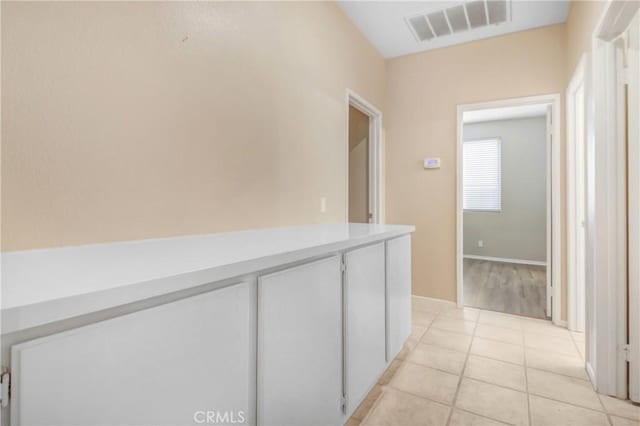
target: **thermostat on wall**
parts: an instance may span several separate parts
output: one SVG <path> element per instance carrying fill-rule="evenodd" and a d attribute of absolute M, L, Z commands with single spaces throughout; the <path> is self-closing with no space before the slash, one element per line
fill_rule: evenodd
<path fill-rule="evenodd" d="M 425 159 L 424 160 L 424 168 L 427 169 L 435 169 L 440 168 L 440 164 L 441 162 L 440 158 L 427 158 Z"/>

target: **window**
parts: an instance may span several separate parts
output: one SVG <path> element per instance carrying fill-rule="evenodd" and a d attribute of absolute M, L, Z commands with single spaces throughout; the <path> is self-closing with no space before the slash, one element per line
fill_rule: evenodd
<path fill-rule="evenodd" d="M 468 141 L 463 142 L 463 209 L 475 211 L 501 211 L 501 140 L 495 139 Z"/>

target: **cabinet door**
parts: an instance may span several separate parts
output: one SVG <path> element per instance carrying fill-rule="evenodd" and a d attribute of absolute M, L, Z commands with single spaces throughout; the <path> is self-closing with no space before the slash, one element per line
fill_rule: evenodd
<path fill-rule="evenodd" d="M 411 332 L 411 237 L 409 235 L 386 241 L 386 275 L 387 307 L 387 360 L 390 361 L 398 354 Z"/>
<path fill-rule="evenodd" d="M 258 423 L 262 425 L 330 425 L 341 424 L 342 368 L 342 282 L 339 256 L 329 258 L 259 277 L 258 284 Z"/>
<path fill-rule="evenodd" d="M 346 303 L 346 357 L 347 387 L 347 410 L 350 415 L 357 407 L 377 381 L 385 368 L 385 250 L 384 243 L 380 243 L 345 253 L 346 271 L 345 275 Z"/>
<path fill-rule="evenodd" d="M 11 425 L 147 425 L 192 424 L 195 416 L 204 419 L 203 411 L 227 412 L 236 418 L 254 419 L 255 343 L 255 317 L 250 313 L 252 293 L 249 283 L 242 283 L 80 328 L 19 344 L 12 347 L 12 380 Z"/>

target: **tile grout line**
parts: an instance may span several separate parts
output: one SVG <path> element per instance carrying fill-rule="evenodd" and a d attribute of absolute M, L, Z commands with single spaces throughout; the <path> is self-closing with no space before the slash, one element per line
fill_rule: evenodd
<path fill-rule="evenodd" d="M 384 391 L 384 387 L 389 387 L 395 390 L 398 390 L 391 385 L 392 376 L 387 384 L 381 384 L 379 381 L 375 384 L 382 387 L 382 391 L 378 397 L 375 400 L 372 405 L 364 416 L 360 421 L 362 424 L 376 408 L 379 404 L 382 398 Z M 436 315 L 434 317 L 429 323 L 430 324 L 426 326 L 424 331 L 417 340 L 416 346 L 409 350 L 409 353 L 413 351 L 422 340 L 422 339 L 431 328 L 432 325 L 435 320 L 440 314 L 440 312 L 435 312 L 426 310 L 414 309 L 412 305 L 412 313 L 414 311 L 428 312 Z M 399 369 L 403 362 L 407 362 L 406 358 L 408 354 L 407 354 L 402 358 L 397 358 L 397 356 L 389 363 L 389 367 L 394 361 L 398 361 L 400 364 Z M 417 325 L 423 327 L 422 325 L 418 324 L 414 324 L 412 319 L 412 326 Z"/>
<path fill-rule="evenodd" d="M 472 333 L 471 339 L 466 355 L 462 370 L 461 370 L 453 400 L 452 400 L 450 413 L 447 419 L 446 425 L 450 426 L 453 413 L 455 409 L 465 371 L 466 371 L 468 360 L 471 353 L 473 342 L 475 338 L 475 334 L 479 321 L 481 313 L 480 311 L 474 323 L 473 335 Z M 464 310 L 464 306 L 462 309 Z"/>
<path fill-rule="evenodd" d="M 568 378 L 580 380 L 590 382 L 588 378 L 586 379 L 554 371 L 539 367 L 534 367 L 528 366 L 527 368 L 534 370 L 556 375 Z M 502 359 L 494 358 L 490 356 L 478 354 L 473 354 L 474 356 L 495 361 L 502 362 L 514 366 L 522 367 L 525 364 L 520 364 Z M 452 349 L 443 347 L 436 344 L 428 343 L 423 343 L 421 344 L 436 346 L 440 348 L 447 349 L 457 352 L 462 352 Z M 536 350 L 535 348 L 523 347 L 525 355 L 527 348 Z M 556 352 L 551 352 L 555 355 L 563 355 L 563 354 Z M 515 346 L 520 346 L 515 344 L 511 344 Z M 504 341 L 499 343 L 505 343 Z"/>
<path fill-rule="evenodd" d="M 535 396 L 547 400 L 556 402 L 573 407 L 590 411 L 607 415 L 606 411 L 580 405 L 570 402 L 553 398 L 535 393 L 531 393 L 502 385 L 475 378 L 467 377 L 462 377 L 469 380 L 490 385 L 525 394 L 527 396 Z M 387 385 L 383 385 L 396 391 L 408 394 L 421 399 L 447 406 L 449 405 L 447 403 L 433 399 L 429 397 L 411 392 L 406 390 L 397 388 L 389 384 Z M 468 409 L 464 409 L 457 407 L 452 407 L 475 414 L 476 415 L 501 422 L 506 424 L 510 424 L 501 420 L 488 416 L 485 414 L 480 414 Z M 406 361 L 412 364 L 418 365 L 446 373 L 445 371 L 424 365 L 415 363 L 410 361 Z M 515 366 L 524 367 L 523 365 L 512 364 Z M 622 418 L 628 418 L 623 416 L 618 416 Z"/>
<path fill-rule="evenodd" d="M 470 413 L 476 416 L 491 420 L 497 422 L 507 425 L 514 425 L 512 424 L 484 414 L 478 413 L 472 410 L 459 408 L 460 407 L 453 407 L 443 402 L 411 392 L 407 391 L 408 390 L 399 389 L 389 385 L 385 385 L 396 392 L 401 393 L 415 397 L 426 401 L 444 406 L 451 409 L 453 411 L 454 408 L 458 410 Z"/>
<path fill-rule="evenodd" d="M 469 413 L 482 418 L 488 419 L 501 424 L 508 425 L 512 426 L 512 424 L 492 417 L 490 417 L 485 414 L 480 414 L 468 409 L 465 409 L 457 408 L 457 410 Z"/>
<path fill-rule="evenodd" d="M 607 415 L 607 412 L 603 410 L 600 410 L 593 408 L 578 405 L 572 402 L 568 402 L 561 400 L 555 399 L 548 396 L 542 395 L 535 393 L 531 393 L 528 395 L 533 396 L 537 396 L 535 397 L 545 399 L 547 400 L 556 402 L 573 407 L 582 409 L 598 413 Z"/>
<path fill-rule="evenodd" d="M 590 381 L 588 378 L 586 379 L 578 377 L 552 371 L 543 369 L 544 368 L 534 367 L 528 366 L 527 368 L 545 373 L 552 374 L 560 376 L 567 378 L 579 380 L 590 383 Z M 525 354 L 526 356 L 526 351 Z"/>
<path fill-rule="evenodd" d="M 601 400 L 596 391 L 596 397 L 598 400 L 602 409 L 600 410 L 591 407 L 587 407 L 570 402 L 553 398 L 535 393 L 530 393 L 527 388 L 527 393 L 529 397 L 534 396 L 548 400 L 568 405 L 574 407 L 591 411 L 599 413 L 605 414 L 608 420 L 610 425 L 612 425 L 611 421 L 610 416 Z M 576 377 L 563 374 L 542 369 L 533 367 L 525 367 L 525 371 L 526 377 L 528 377 L 527 368 L 548 373 L 553 374 L 572 379 L 580 380 L 588 382 L 591 384 L 590 379 L 585 380 Z M 569 332 L 571 341 L 580 355 L 578 348 L 573 335 Z M 526 350 L 525 352 L 525 363 L 526 361 Z M 581 355 L 580 358 L 584 361 Z M 528 389 L 528 383 L 527 386 Z"/>
<path fill-rule="evenodd" d="M 369 409 L 361 419 L 357 419 L 352 414 L 349 419 L 353 418 L 357 420 L 361 423 L 363 423 L 371 413 L 375 410 L 383 396 L 384 387 L 388 386 L 391 387 L 390 383 L 393 377 L 393 375 L 387 384 L 381 384 L 379 379 L 374 386 L 382 386 L 382 391 L 374 401 Z M 398 361 L 401 365 L 405 360 L 406 356 L 400 359 L 396 355 L 387 368 L 383 374 L 384 375 L 389 368 L 390 368 L 394 361 Z M 417 340 L 416 347 L 418 343 L 419 344 L 423 337 L 429 329 L 433 321 L 433 320 L 426 326 L 424 331 Z M 417 325 L 421 327 L 423 325 L 414 324 L 413 317 L 411 323 L 412 328 Z M 413 315 L 414 308 L 412 306 L 412 317 Z M 415 309 L 417 311 L 425 311 L 421 310 Z M 409 350 L 410 353 L 413 349 Z M 406 346 L 406 343 L 402 346 Z M 431 312 L 430 310 L 426 312 Z M 357 410 L 359 407 L 357 407 L 356 412 Z"/>
<path fill-rule="evenodd" d="M 465 373 L 471 353 L 471 348 L 476 336 L 477 328 L 481 325 L 480 316 L 483 311 L 479 310 L 478 315 L 474 321 L 464 320 L 464 313 L 462 318 L 448 317 L 448 310 L 439 310 L 436 312 L 430 311 L 434 316 L 427 326 L 416 324 L 420 328 L 424 327 L 424 331 L 416 338 L 416 343 L 403 359 L 396 359 L 401 363 L 406 363 L 417 365 L 447 374 L 456 374 L 449 371 L 405 359 L 421 344 L 437 346 L 444 349 L 459 353 L 464 353 L 454 349 L 422 341 L 426 334 L 432 329 L 471 338 L 466 354 L 462 369 L 459 375 L 454 397 L 450 405 L 445 402 L 439 401 L 394 387 L 390 382 L 386 385 L 382 385 L 384 391 L 385 386 L 394 391 L 403 393 L 450 408 L 446 424 L 450 425 L 460 392 L 462 381 L 465 377 Z M 600 404 L 601 410 L 591 408 L 529 392 L 528 377 L 528 370 L 525 341 L 524 327 L 521 323 L 523 355 L 523 365 L 513 363 L 479 355 L 480 357 L 523 367 L 525 372 L 525 394 L 527 399 L 528 419 L 530 425 L 532 424 L 531 401 L 531 396 L 553 401 L 593 412 L 605 414 L 609 425 L 612 425 L 612 419 L 599 395 L 596 395 Z M 447 319 L 474 322 L 473 333 L 471 337 L 467 334 L 445 329 L 441 329 L 432 325 L 439 319 Z M 587 381 L 580 378 L 542 369 L 530 367 L 531 369 L 582 381 Z M 361 421 L 363 421 L 376 409 L 380 402 L 382 394 L 381 393 Z M 460 409 L 466 412 L 503 423 L 503 421 L 466 409 Z M 515 391 L 516 389 L 482 380 L 472 379 L 476 381 Z M 573 346 L 577 349 L 577 344 L 573 334 L 569 333 Z M 579 350 L 580 359 L 585 362 Z M 501 341 L 494 340 L 503 343 L 510 343 Z"/>
<path fill-rule="evenodd" d="M 606 414 L 606 411 L 580 405 L 570 402 L 535 393 L 531 393 L 526 389 L 527 385 L 527 381 L 525 379 L 525 390 L 515 388 L 473 377 L 464 376 L 466 379 L 481 383 L 486 384 L 505 389 L 538 397 L 572 406 Z M 403 362 L 447 374 L 459 376 L 460 374 L 416 362 L 404 360 Z M 425 399 L 443 404 L 443 403 L 422 395 L 415 394 L 395 387 L 389 384 L 385 385 L 380 385 L 390 387 L 396 390 L 411 394 Z M 556 373 L 545 371 L 519 364 L 507 363 L 510 365 L 517 367 L 522 367 L 525 371 L 525 376 L 527 368 L 552 374 L 556 374 Z M 505 362 L 503 361 L 474 354 L 469 354 L 469 358 L 472 355 L 477 357 L 500 362 Z M 560 375 L 563 377 L 579 380 L 583 380 L 570 376 Z M 454 352 L 463 353 L 458 351 Z M 624 416 L 618 416 L 625 418 Z"/>

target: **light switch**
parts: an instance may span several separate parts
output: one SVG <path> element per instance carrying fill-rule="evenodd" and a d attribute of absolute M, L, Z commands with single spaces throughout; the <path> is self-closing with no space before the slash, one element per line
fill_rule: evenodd
<path fill-rule="evenodd" d="M 424 161 L 424 168 L 427 169 L 436 169 L 440 168 L 441 160 L 440 158 L 425 158 Z"/>
<path fill-rule="evenodd" d="M 321 197 L 320 200 L 320 211 L 321 213 L 325 213 L 326 211 L 326 197 Z"/>

